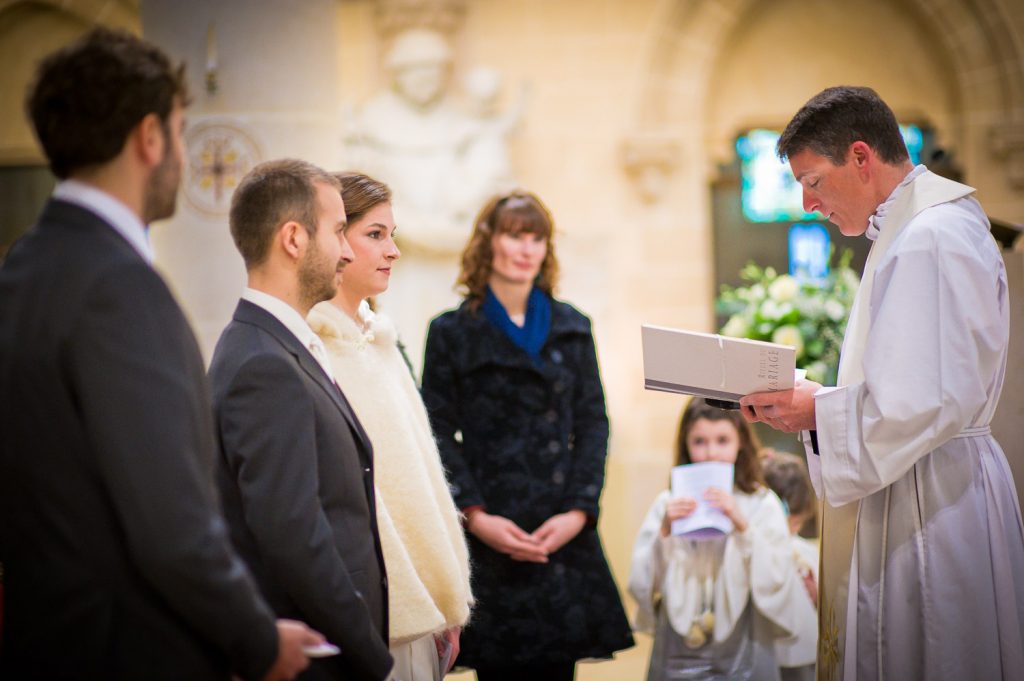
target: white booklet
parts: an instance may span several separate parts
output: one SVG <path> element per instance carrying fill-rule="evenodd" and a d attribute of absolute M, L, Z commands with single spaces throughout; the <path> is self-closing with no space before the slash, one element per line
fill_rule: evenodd
<path fill-rule="evenodd" d="M 794 387 L 795 371 L 795 348 L 785 345 L 675 329 L 644 324 L 641 328 L 645 384 L 646 389 L 695 395 L 716 400 L 735 401 L 749 393 L 786 390 Z"/>
<path fill-rule="evenodd" d="M 733 524 L 722 512 L 714 508 L 704 497 L 704 493 L 712 486 L 733 494 L 734 464 L 719 462 L 703 462 L 677 466 L 671 470 L 671 497 L 691 497 L 697 501 L 696 510 L 689 516 L 672 522 L 671 530 L 673 535 L 699 540 L 717 538 L 729 533 L 733 530 Z"/>

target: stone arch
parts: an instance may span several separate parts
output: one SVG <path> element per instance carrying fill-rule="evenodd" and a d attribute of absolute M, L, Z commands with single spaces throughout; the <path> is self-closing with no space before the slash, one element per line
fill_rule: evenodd
<path fill-rule="evenodd" d="M 905 0 L 900 4 L 918 20 L 922 28 L 949 57 L 958 96 L 959 120 L 952 133 L 970 176 L 988 178 L 1001 173 L 1006 179 L 999 188 L 1024 187 L 1024 34 L 1000 0 L 954 0 L 937 4 L 926 0 Z M 666 134 L 683 126 L 692 131 L 702 130 L 714 63 L 739 21 L 756 6 L 758 0 L 664 0 L 658 7 L 654 35 L 646 61 L 648 66 L 640 86 L 634 118 L 636 130 L 650 134 Z M 687 133 L 685 145 L 690 153 L 702 155 L 700 138 Z M 1005 161 L 1004 169 L 984 172 L 984 167 L 992 165 L 993 157 Z M 689 78 L 679 76 L 686 73 L 694 74 Z"/>

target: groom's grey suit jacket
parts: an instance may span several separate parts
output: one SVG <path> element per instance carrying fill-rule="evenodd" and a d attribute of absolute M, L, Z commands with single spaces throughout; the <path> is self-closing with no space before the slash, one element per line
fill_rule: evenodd
<path fill-rule="evenodd" d="M 264 596 L 279 617 L 303 620 L 343 650 L 339 657 L 316 660 L 302 678 L 383 680 L 393 665 L 388 649 L 387 582 L 376 521 L 371 444 L 346 399 L 302 343 L 281 322 L 263 308 L 242 299 L 217 345 L 210 370 L 220 451 L 219 483 L 232 541 L 253 572 Z"/>

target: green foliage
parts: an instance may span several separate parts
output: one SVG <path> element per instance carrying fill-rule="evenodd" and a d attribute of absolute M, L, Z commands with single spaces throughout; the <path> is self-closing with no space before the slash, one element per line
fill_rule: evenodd
<path fill-rule="evenodd" d="M 763 268 L 750 261 L 739 273 L 747 285 L 735 287 L 723 286 L 716 304 L 717 314 L 728 315 L 728 320 L 720 331 L 723 335 L 775 342 L 796 347 L 796 367 L 807 369 L 807 379 L 828 385 L 835 383 L 842 340 L 849 314 L 860 280 L 856 272 L 849 266 L 853 253 L 846 248 L 824 281 L 800 281 L 787 274 L 779 274 L 771 267 Z"/>

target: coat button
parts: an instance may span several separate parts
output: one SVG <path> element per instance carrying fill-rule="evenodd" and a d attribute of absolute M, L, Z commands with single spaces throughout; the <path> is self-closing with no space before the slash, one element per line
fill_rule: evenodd
<path fill-rule="evenodd" d="M 565 384 L 562 380 L 558 380 L 553 384 L 553 388 L 556 393 L 562 393 L 565 389 Z"/>
<path fill-rule="evenodd" d="M 364 474 L 368 475 L 371 473 L 371 469 L 369 467 L 365 467 L 364 470 Z"/>
<path fill-rule="evenodd" d="M 558 454 L 561 450 L 561 445 L 557 440 L 553 440 L 548 443 L 548 451 L 553 454 Z"/>
<path fill-rule="evenodd" d="M 550 356 L 551 360 L 556 364 L 561 364 L 563 360 L 563 354 L 558 350 L 556 349 L 551 351 Z"/>
<path fill-rule="evenodd" d="M 553 424 L 557 422 L 559 415 L 557 410 L 551 409 L 545 413 L 545 418 L 547 422 Z"/>
<path fill-rule="evenodd" d="M 552 476 L 552 480 L 554 484 L 559 485 L 563 484 L 565 480 L 564 472 L 559 471 L 555 471 Z"/>

